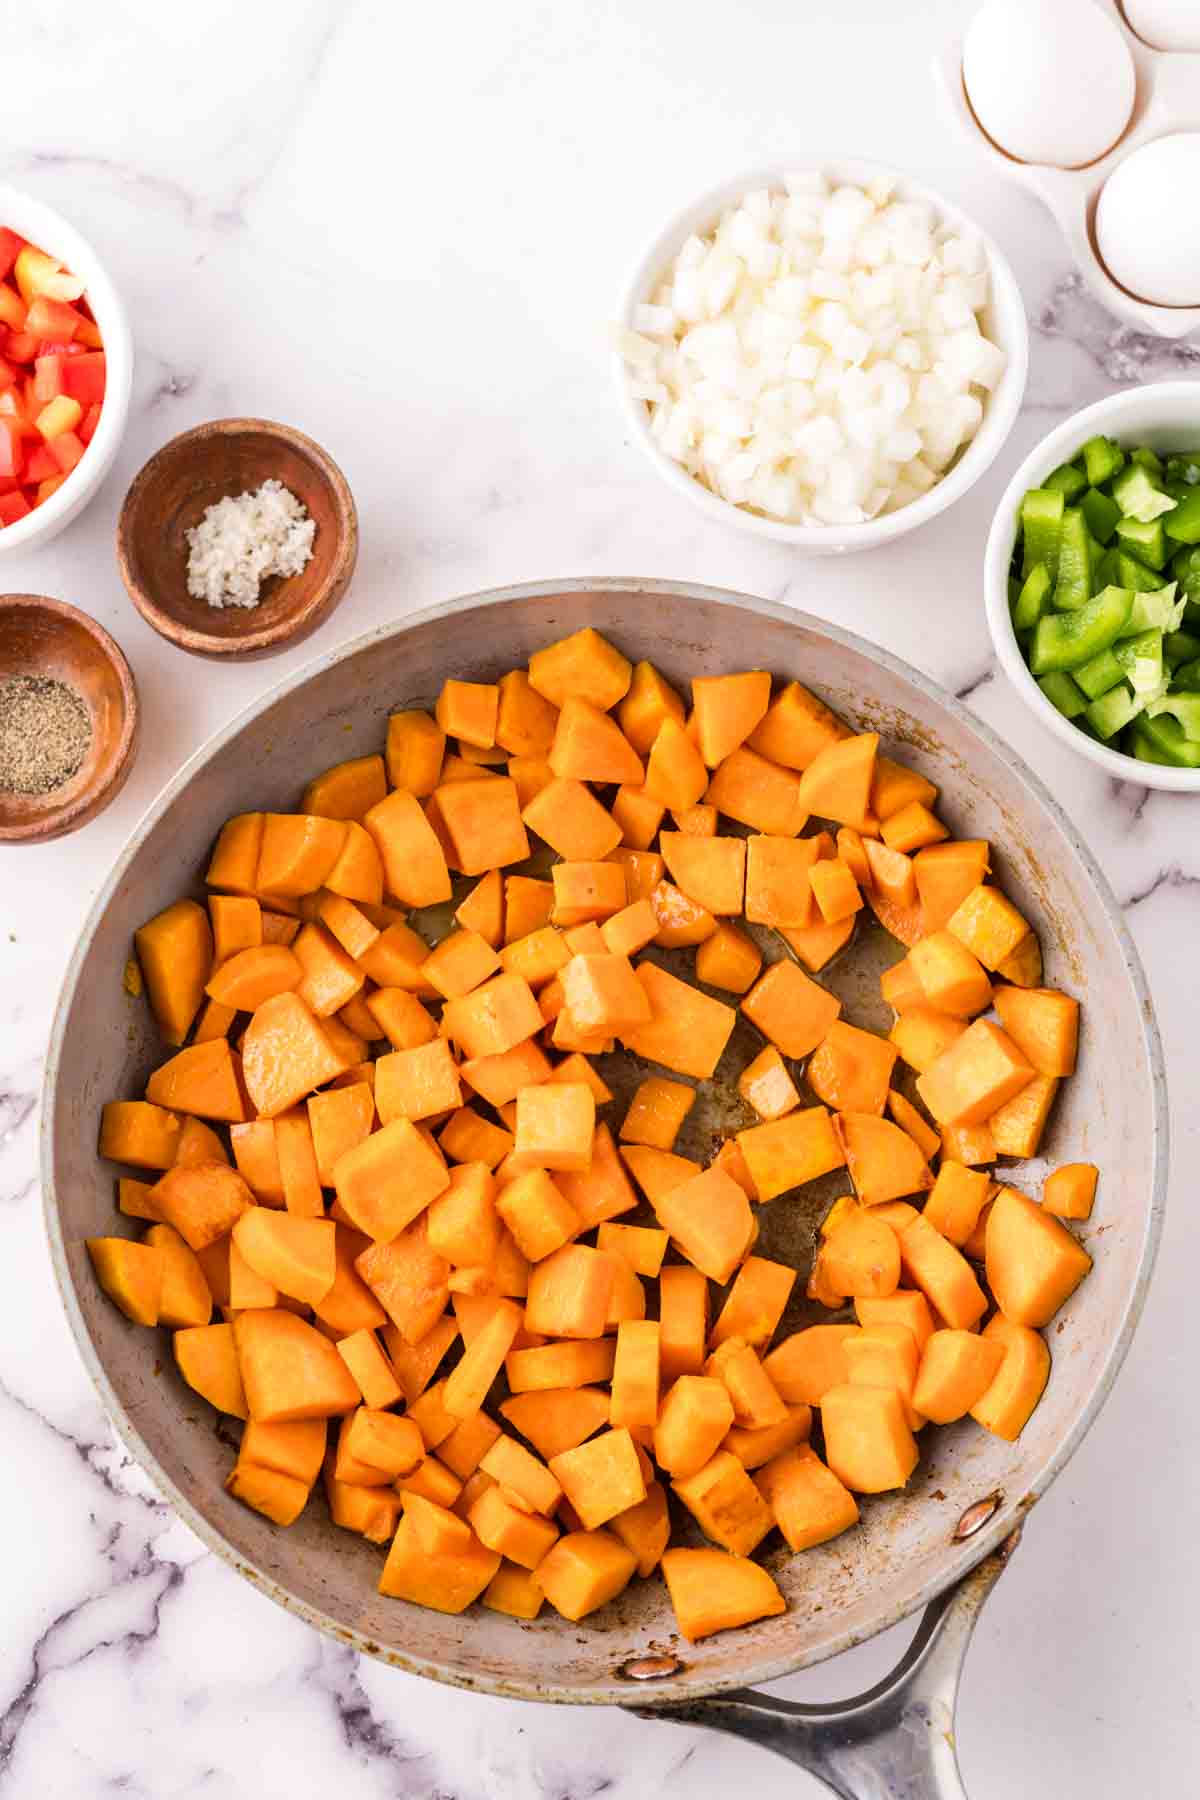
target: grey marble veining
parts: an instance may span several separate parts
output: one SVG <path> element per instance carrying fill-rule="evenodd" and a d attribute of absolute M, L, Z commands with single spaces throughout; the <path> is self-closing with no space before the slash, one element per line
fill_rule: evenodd
<path fill-rule="evenodd" d="M 3 179 L 28 187 L 72 216 L 106 256 L 132 312 L 139 359 L 130 431 L 106 490 L 63 539 L 4 568 L 5 586 L 72 598 L 116 633 L 133 662 L 145 704 L 145 743 L 129 787 L 106 817 L 63 844 L 0 853 L 0 1593 L 0 1795 L 153 1799 L 338 1795 L 340 1800 L 706 1800 L 754 1786 L 760 1800 L 818 1792 L 802 1775 L 747 1747 L 676 1726 L 464 1696 L 359 1660 L 278 1610 L 201 1549 L 112 1437 L 62 1321 L 43 1240 L 35 1154 L 36 1098 L 53 1001 L 79 921 L 113 856 L 162 783 L 206 736 L 277 679 L 355 633 L 450 594 L 520 578 L 588 573 L 684 576 L 766 594 L 850 625 L 925 668 L 996 726 L 1050 783 L 1104 865 L 1144 955 L 1166 1038 L 1175 1107 L 1175 1190 L 1152 1300 L 1117 1391 L 1070 1468 L 1031 1520 L 1020 1554 L 988 1606 L 969 1665 L 960 1721 L 961 1755 L 974 1799 L 1185 1792 L 1194 1785 L 1196 1562 L 1191 1541 L 1200 1483 L 1192 1410 L 1200 1331 L 1194 1294 L 1200 1235 L 1188 1174 L 1195 1168 L 1200 850 L 1193 802 L 1103 778 L 1033 723 L 993 662 L 978 578 L 990 514 L 1016 460 L 1063 414 L 1125 383 L 1200 373 L 1200 347 L 1152 340 L 1105 315 L 1072 272 L 1051 223 L 1031 199 L 970 162 L 936 117 L 926 65 L 961 8 L 748 0 L 735 14 L 671 0 L 407 9 L 389 0 L 214 0 L 199 9 L 110 0 L 85 17 L 66 0 L 6 20 Z M 666 210 L 741 163 L 830 150 L 900 162 L 974 211 L 1015 262 L 1033 337 L 1028 404 L 994 470 L 946 516 L 882 553 L 814 565 L 712 526 L 662 489 L 625 441 L 609 389 L 605 322 L 623 271 Z M 146 629 L 122 595 L 111 536 L 123 488 L 152 449 L 190 423 L 233 411 L 286 418 L 325 442 L 347 471 L 361 508 L 364 549 L 351 597 L 310 643 L 272 663 L 220 670 L 178 656 Z M 795 1698 L 847 1693 L 880 1675 L 908 1634 L 901 1631 L 781 1687 Z"/>

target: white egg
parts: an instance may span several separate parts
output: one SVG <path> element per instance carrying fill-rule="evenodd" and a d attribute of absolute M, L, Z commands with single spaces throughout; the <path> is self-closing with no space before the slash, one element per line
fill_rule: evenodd
<path fill-rule="evenodd" d="M 1166 51 L 1191 52 L 1200 51 L 1200 13 L 1195 0 L 1124 0 L 1124 13 L 1129 24 L 1138 37 L 1153 47 Z"/>
<path fill-rule="evenodd" d="M 1134 150 L 1116 168 L 1101 189 L 1094 221 L 1098 252 L 1114 280 L 1138 298 L 1164 306 L 1200 305 L 1200 212 L 1189 198 L 1200 191 L 1200 133 L 1190 132 L 1163 137 Z"/>
<path fill-rule="evenodd" d="M 964 35 L 962 69 L 966 92 L 981 126 L 999 147 L 1020 161 L 1072 168 L 1094 162 L 1116 143 L 1128 124 L 1135 96 L 1135 75 L 1131 52 L 1114 19 L 1091 0 L 985 0 Z"/>

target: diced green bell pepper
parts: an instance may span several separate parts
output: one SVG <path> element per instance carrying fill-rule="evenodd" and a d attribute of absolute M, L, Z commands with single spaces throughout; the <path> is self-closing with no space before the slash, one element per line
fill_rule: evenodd
<path fill-rule="evenodd" d="M 1163 522 L 1167 537 L 1176 542 L 1188 545 L 1200 544 L 1200 491 L 1192 490 L 1164 516 Z"/>
<path fill-rule="evenodd" d="M 1065 463 L 1052 472 L 1042 484 L 1043 489 L 1062 492 L 1066 501 L 1071 502 L 1087 488 L 1088 482 L 1085 473 L 1073 463 Z"/>
<path fill-rule="evenodd" d="M 1080 453 L 1084 460 L 1088 480 L 1091 486 L 1098 487 L 1113 477 L 1125 466 L 1125 454 L 1113 440 L 1104 436 L 1096 436 L 1087 442 Z"/>
<path fill-rule="evenodd" d="M 1025 581 L 1020 587 L 1016 601 L 1012 604 L 1012 618 L 1014 630 L 1019 634 L 1031 631 L 1044 612 L 1048 610 L 1051 584 L 1049 573 L 1045 564 L 1039 562 L 1034 567 Z"/>
<path fill-rule="evenodd" d="M 1121 514 L 1118 506 L 1108 495 L 1096 488 L 1088 488 L 1079 502 L 1093 537 L 1102 545 L 1106 545 L 1112 537 Z"/>
<path fill-rule="evenodd" d="M 1113 647 L 1108 647 L 1072 673 L 1073 678 L 1088 701 L 1095 700 L 1124 680 L 1126 676 L 1125 669 L 1114 653 Z"/>
<path fill-rule="evenodd" d="M 1154 719 L 1169 716 L 1177 720 L 1189 742 L 1200 745 L 1200 693 L 1169 693 L 1150 703 L 1147 709 L 1148 716 Z"/>
<path fill-rule="evenodd" d="M 1163 686 L 1163 633 L 1159 630 L 1150 630 L 1135 636 L 1121 639 L 1114 645 L 1112 653 L 1124 672 L 1136 694 L 1142 696 L 1158 691 Z"/>
<path fill-rule="evenodd" d="M 1091 596 L 1091 539 L 1084 515 L 1079 508 L 1069 507 L 1064 510 L 1059 533 L 1059 558 L 1052 605 L 1057 611 L 1074 610 L 1086 603 Z"/>
<path fill-rule="evenodd" d="M 1142 703 L 1125 684 L 1121 684 L 1089 704 L 1084 715 L 1098 737 L 1104 741 L 1111 739 L 1137 716 L 1141 710 Z"/>
<path fill-rule="evenodd" d="M 1177 504 L 1162 488 L 1157 477 L 1141 463 L 1131 462 L 1113 479 L 1111 493 L 1124 515 L 1143 522 L 1149 522 L 1176 509 Z"/>
<path fill-rule="evenodd" d="M 1200 484 L 1200 451 L 1178 453 L 1168 456 L 1165 467 L 1165 482 L 1193 486 Z"/>
<path fill-rule="evenodd" d="M 1045 614 L 1035 626 L 1030 653 L 1030 667 L 1036 677 L 1058 670 L 1074 671 L 1112 645 L 1126 623 L 1132 606 L 1132 595 L 1124 589 L 1110 586 L 1073 612 Z"/>
<path fill-rule="evenodd" d="M 1186 629 L 1164 634 L 1164 660 L 1171 669 L 1200 657 L 1200 637 Z"/>
<path fill-rule="evenodd" d="M 1088 700 L 1072 676 L 1063 671 L 1053 671 L 1038 679 L 1038 685 L 1052 705 L 1068 719 L 1074 719 L 1086 709 Z"/>
<path fill-rule="evenodd" d="M 1171 583 L 1151 591 L 1143 590 L 1132 593 L 1130 611 L 1124 627 L 1119 635 L 1123 637 L 1133 637 L 1150 630 L 1173 632 L 1179 628 L 1185 603 L 1176 599 L 1176 583 Z"/>
<path fill-rule="evenodd" d="M 1044 563 L 1052 580 L 1057 576 L 1060 534 L 1065 504 L 1062 492 L 1033 488 L 1024 495 L 1020 514 L 1023 537 L 1022 579 L 1026 579 L 1038 562 Z"/>
<path fill-rule="evenodd" d="M 1164 474 L 1164 464 L 1157 454 L 1148 446 L 1143 445 L 1136 448 L 1129 453 L 1129 459 L 1131 463 L 1137 464 L 1149 471 L 1160 482 Z"/>
<path fill-rule="evenodd" d="M 1189 600 L 1200 600 L 1200 549 L 1184 546 L 1172 556 L 1170 565 L 1171 573 L 1179 582 L 1183 591 Z"/>
<path fill-rule="evenodd" d="M 1190 661 L 1181 663 L 1173 668 L 1170 679 L 1171 690 L 1175 692 L 1200 693 L 1200 658 Z"/>
<path fill-rule="evenodd" d="M 1167 714 L 1154 716 L 1144 711 L 1137 719 L 1136 734 L 1139 741 L 1152 747 L 1156 754 L 1146 759 L 1183 767 L 1200 767 L 1200 742 L 1189 741 L 1179 720 Z M 1135 754 L 1142 755 L 1140 748 Z"/>
<path fill-rule="evenodd" d="M 1114 584 L 1134 590 L 1150 591 L 1163 585 L 1161 574 L 1117 547 L 1114 555 L 1116 580 Z"/>
<path fill-rule="evenodd" d="M 1148 523 L 1134 519 L 1121 517 L 1116 526 L 1116 536 L 1122 548 L 1153 570 L 1161 572 L 1167 560 L 1168 548 L 1163 521 L 1160 517 Z"/>

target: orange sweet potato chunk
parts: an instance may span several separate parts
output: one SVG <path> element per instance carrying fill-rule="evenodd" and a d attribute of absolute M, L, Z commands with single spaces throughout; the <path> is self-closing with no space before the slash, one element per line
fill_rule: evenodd
<path fill-rule="evenodd" d="M 242 1072 L 251 1102 L 260 1116 L 272 1117 L 294 1105 L 342 1072 L 352 1059 L 344 1059 L 334 1049 L 327 1032 L 296 993 L 277 994 L 256 1009 L 242 1043 Z"/>
<path fill-rule="evenodd" d="M 445 733 L 430 715 L 420 710 L 408 710 L 392 715 L 388 721 L 386 748 L 387 771 L 392 787 L 410 792 L 420 800 L 433 793 L 438 783 L 445 750 Z"/>
<path fill-rule="evenodd" d="M 940 1125 L 974 1125 L 983 1123 L 1034 1079 L 1035 1069 L 1008 1035 L 987 1019 L 977 1019 L 917 1080 L 918 1095 Z"/>
<path fill-rule="evenodd" d="M 1046 1326 L 1092 1268 L 1092 1259 L 1062 1222 L 1028 1197 L 1008 1187 L 1001 1187 L 989 1212 L 986 1230 L 986 1270 L 988 1282 L 1001 1313 L 1013 1324 L 1035 1328 Z"/>
<path fill-rule="evenodd" d="M 1094 1204 L 1099 1172 L 1095 1164 L 1081 1162 L 1062 1165 L 1047 1175 L 1043 1188 L 1042 1203 L 1045 1211 L 1066 1219 L 1085 1220 L 1089 1218 Z"/>
<path fill-rule="evenodd" d="M 897 1125 L 874 1114 L 844 1111 L 835 1116 L 834 1128 L 841 1142 L 850 1174 L 860 1203 L 869 1206 L 923 1192 L 932 1187 L 933 1177 L 923 1156 L 914 1141 Z"/>
<path fill-rule="evenodd" d="M 208 908 L 212 932 L 213 964 L 216 968 L 229 957 L 244 949 L 258 947 L 263 941 L 261 904 L 253 897 L 215 894 L 209 897 Z"/>
<path fill-rule="evenodd" d="M 258 892 L 276 897 L 295 898 L 315 892 L 324 884 L 342 849 L 347 833 L 346 822 L 311 815 L 268 813 L 263 815 L 263 828 L 256 877 Z"/>
<path fill-rule="evenodd" d="M 785 1599 L 768 1571 L 745 1556 L 730 1555 L 721 1550 L 677 1548 L 667 1550 L 662 1557 L 662 1568 L 680 1632 L 690 1642 L 767 1617 L 775 1616 L 788 1610 Z"/>
<path fill-rule="evenodd" d="M 653 1205 L 660 1226 L 668 1232 L 686 1258 L 712 1280 L 728 1282 L 753 1242 L 753 1219 L 744 1190 L 723 1169 L 714 1166 L 655 1198 Z"/>
<path fill-rule="evenodd" d="M 443 1029 L 469 1059 L 503 1054 L 537 1033 L 545 1022 L 529 984 L 517 975 L 505 971 L 467 995 L 447 1003 L 443 1015 Z"/>
<path fill-rule="evenodd" d="M 202 1002 L 213 964 L 213 939 L 209 920 L 203 908 L 191 900 L 179 900 L 134 932 L 135 949 L 152 1012 L 165 1043 L 181 1046 Z"/>
<path fill-rule="evenodd" d="M 757 979 L 762 967 L 762 956 L 754 942 L 740 929 L 726 920 L 715 925 L 715 929 L 697 945 L 695 967 L 697 979 L 705 984 L 738 994 L 746 993 Z"/>
<path fill-rule="evenodd" d="M 786 957 L 771 965 L 742 1002 L 741 1010 L 785 1056 L 796 1059 L 806 1056 L 819 1044 L 841 1012 L 841 1003 L 836 996 L 811 979 Z"/>
<path fill-rule="evenodd" d="M 474 876 L 524 860 L 529 854 L 529 842 L 522 819 L 516 784 L 509 779 L 488 778 L 484 780 L 462 781 L 439 788 L 435 796 L 442 819 L 454 849 L 455 861 L 464 874 Z"/>
<path fill-rule="evenodd" d="M 645 774 L 644 789 L 646 797 L 676 812 L 686 812 L 700 801 L 709 783 L 708 772 L 699 750 L 681 721 L 670 715 L 663 718 L 649 751 Z"/>
<path fill-rule="evenodd" d="M 734 1009 L 702 993 L 653 964 L 642 962 L 635 971 L 652 1008 L 650 1021 L 621 1036 L 626 1048 L 645 1059 L 699 1080 L 713 1076 L 737 1020 Z"/>
<path fill-rule="evenodd" d="M 964 840 L 933 845 L 917 852 L 913 860 L 914 874 L 926 932 L 942 930 L 964 899 L 984 881 L 989 870 L 990 844 L 985 840 Z"/>
<path fill-rule="evenodd" d="M 387 776 L 383 757 L 375 753 L 337 763 L 309 782 L 302 796 L 301 811 L 306 814 L 341 820 L 359 820 L 370 807 L 386 796 Z"/>
<path fill-rule="evenodd" d="M 819 752 L 801 776 L 798 797 L 800 805 L 808 813 L 862 830 L 870 815 L 870 797 L 879 742 L 878 733 L 867 732 L 840 740 Z"/>
<path fill-rule="evenodd" d="M 556 1611 L 569 1620 L 578 1621 L 617 1596 L 625 1587 L 637 1568 L 638 1557 L 610 1531 L 602 1530 L 565 1532 L 533 1574 L 533 1579 Z"/>
<path fill-rule="evenodd" d="M 208 886 L 238 894 L 253 894 L 256 890 L 257 872 L 264 825 L 264 813 L 256 812 L 232 816 L 221 829 L 205 877 Z"/>
<path fill-rule="evenodd" d="M 772 1459 L 754 1479 L 789 1547 L 797 1552 L 828 1541 L 858 1522 L 859 1510 L 851 1492 L 807 1445 L 797 1445 Z"/>
<path fill-rule="evenodd" d="M 408 1117 L 399 1117 L 343 1153 L 332 1171 L 340 1205 L 349 1221 L 377 1243 L 388 1243 L 416 1218 L 432 1200 L 449 1186 L 450 1178 L 442 1158 Z"/>
<path fill-rule="evenodd" d="M 791 1113 L 781 1119 L 749 1128 L 738 1133 L 737 1138 L 760 1200 L 764 1202 L 845 1165 L 845 1153 L 835 1132 L 828 1109 L 819 1106 Z"/>
<path fill-rule="evenodd" d="M 888 1040 L 836 1019 L 809 1059 L 805 1077 L 817 1098 L 835 1111 L 883 1114 L 897 1054 L 895 1046 Z"/>
<path fill-rule="evenodd" d="M 742 745 L 725 758 L 712 773 L 704 798 L 722 813 L 762 834 L 792 838 L 797 837 L 807 822 L 810 813 L 801 796 L 799 777 Z"/>
<path fill-rule="evenodd" d="M 399 787 L 366 813 L 362 823 L 375 843 L 382 863 L 385 889 L 404 906 L 418 908 L 437 904 L 451 898 L 451 882 L 443 849 L 415 794 Z"/>
<path fill-rule="evenodd" d="M 328 1339 L 292 1312 L 279 1308 L 242 1311 L 234 1322 L 234 1338 L 250 1418 L 269 1424 L 334 1416 L 350 1412 L 359 1404 L 359 1392 L 350 1372 Z"/>
<path fill-rule="evenodd" d="M 828 1467 L 853 1492 L 877 1493 L 905 1486 L 918 1460 L 918 1449 L 907 1419 L 902 1395 L 897 1389 L 851 1383 L 827 1390 L 822 1399 L 822 1421 Z"/>
<path fill-rule="evenodd" d="M 618 705 L 618 719 L 622 730 L 639 755 L 648 755 L 664 719 L 670 717 L 682 725 L 686 716 L 682 698 L 649 661 L 641 661 L 634 666 L 628 691 Z"/>
<path fill-rule="evenodd" d="M 745 916 L 750 921 L 776 928 L 805 928 L 812 922 L 813 908 L 810 878 L 820 850 L 819 838 L 811 837 L 802 839 L 752 834 L 746 844 Z"/>
<path fill-rule="evenodd" d="M 698 838 L 683 832 L 660 832 L 660 847 L 665 863 L 680 891 L 688 898 L 714 915 L 741 915 L 744 903 L 746 852 L 745 840 L 735 837 Z"/>
<path fill-rule="evenodd" d="M 361 1143 L 369 1136 L 375 1121 L 375 1101 L 371 1086 L 366 1081 L 359 1081 L 345 1087 L 333 1088 L 311 1096 L 306 1104 L 319 1180 L 322 1186 L 334 1186 L 334 1169 L 341 1156 Z"/>
<path fill-rule="evenodd" d="M 703 944 L 719 930 L 718 921 L 699 903 L 690 899 L 671 883 L 664 880 L 657 883 L 650 897 L 650 903 L 655 915 L 657 928 L 654 942 L 665 948 L 677 948 Z"/>
<path fill-rule="evenodd" d="M 776 697 L 748 741 L 751 749 L 764 757 L 789 769 L 804 771 L 822 750 L 850 735 L 849 729 L 823 702 L 797 682 L 791 682 Z"/>
<path fill-rule="evenodd" d="M 587 627 L 536 652 L 529 660 L 528 677 L 533 688 L 556 706 L 561 707 L 568 697 L 583 698 L 603 712 L 609 710 L 624 698 L 630 687 L 633 672 L 631 664 L 612 644 L 593 628 Z"/>
<path fill-rule="evenodd" d="M 102 1110 L 98 1153 L 103 1157 L 144 1169 L 159 1170 L 171 1167 L 177 1159 L 182 1123 L 173 1112 L 147 1101 L 113 1101 L 105 1104 Z"/>
<path fill-rule="evenodd" d="M 763 719 L 770 701 L 771 677 L 765 670 L 708 677 L 695 677 L 692 682 L 695 731 L 701 755 L 709 768 L 715 768 L 747 739 Z"/>
<path fill-rule="evenodd" d="M 615 1270 L 610 1257 L 583 1245 L 568 1244 L 536 1264 L 530 1271 L 525 1317 L 527 1329 L 550 1336 L 579 1339 L 596 1339 L 604 1335 Z"/>
<path fill-rule="evenodd" d="M 557 719 L 554 737 L 548 759 L 556 777 L 605 784 L 628 784 L 638 788 L 645 777 L 641 759 L 616 720 L 584 699 L 569 695 L 564 700 Z"/>

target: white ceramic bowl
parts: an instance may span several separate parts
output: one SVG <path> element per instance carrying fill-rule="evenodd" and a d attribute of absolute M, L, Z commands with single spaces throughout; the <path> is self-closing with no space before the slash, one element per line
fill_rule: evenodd
<path fill-rule="evenodd" d="M 636 306 L 647 299 L 689 235 L 711 228 L 722 211 L 754 188 L 780 188 L 787 170 L 819 167 L 831 182 L 863 185 L 882 176 L 894 180 L 897 198 L 928 203 L 942 222 L 976 233 L 985 245 L 991 278 L 991 297 L 983 318 L 988 337 L 1006 352 L 1007 364 L 1001 379 L 986 400 L 980 429 L 957 461 L 932 489 L 905 507 L 853 526 L 802 526 L 774 520 L 720 498 L 665 454 L 651 435 L 647 404 L 632 397 L 625 360 L 614 352 L 613 369 L 622 408 L 634 438 L 661 476 L 710 518 L 759 538 L 785 543 L 807 554 L 837 554 L 876 547 L 899 537 L 941 513 L 972 486 L 992 462 L 1015 422 L 1025 387 L 1028 361 L 1028 329 L 1019 288 L 1009 263 L 978 225 L 945 197 L 886 165 L 869 160 L 798 157 L 746 170 L 707 192 L 674 217 L 640 256 L 621 298 L 617 320 L 632 330 Z"/>
<path fill-rule="evenodd" d="M 57 535 L 94 496 L 113 462 L 126 426 L 129 409 L 133 362 L 132 338 L 124 305 L 115 286 L 93 248 L 68 221 L 41 200 L 11 187 L 0 186 L 0 226 L 8 227 L 58 259 L 85 282 L 85 291 L 104 341 L 106 357 L 106 392 L 96 432 L 76 468 L 54 495 L 25 518 L 0 530 L 0 553 L 28 549 Z"/>
<path fill-rule="evenodd" d="M 1088 439 L 1097 434 L 1109 435 L 1130 448 L 1142 442 L 1161 452 L 1192 450 L 1200 443 L 1200 381 L 1175 381 L 1152 384 L 1114 394 L 1070 416 L 1040 441 L 1018 468 L 1001 499 L 990 531 L 985 553 L 984 594 L 989 626 L 1000 661 L 1021 696 L 1054 735 L 1114 778 L 1152 788 L 1200 793 L 1200 769 L 1183 769 L 1141 761 L 1112 749 L 1078 729 L 1046 699 L 1025 662 L 1012 625 L 1008 597 L 1008 575 L 1021 500 L 1028 489 L 1036 487 L 1060 464 L 1071 459 Z"/>

